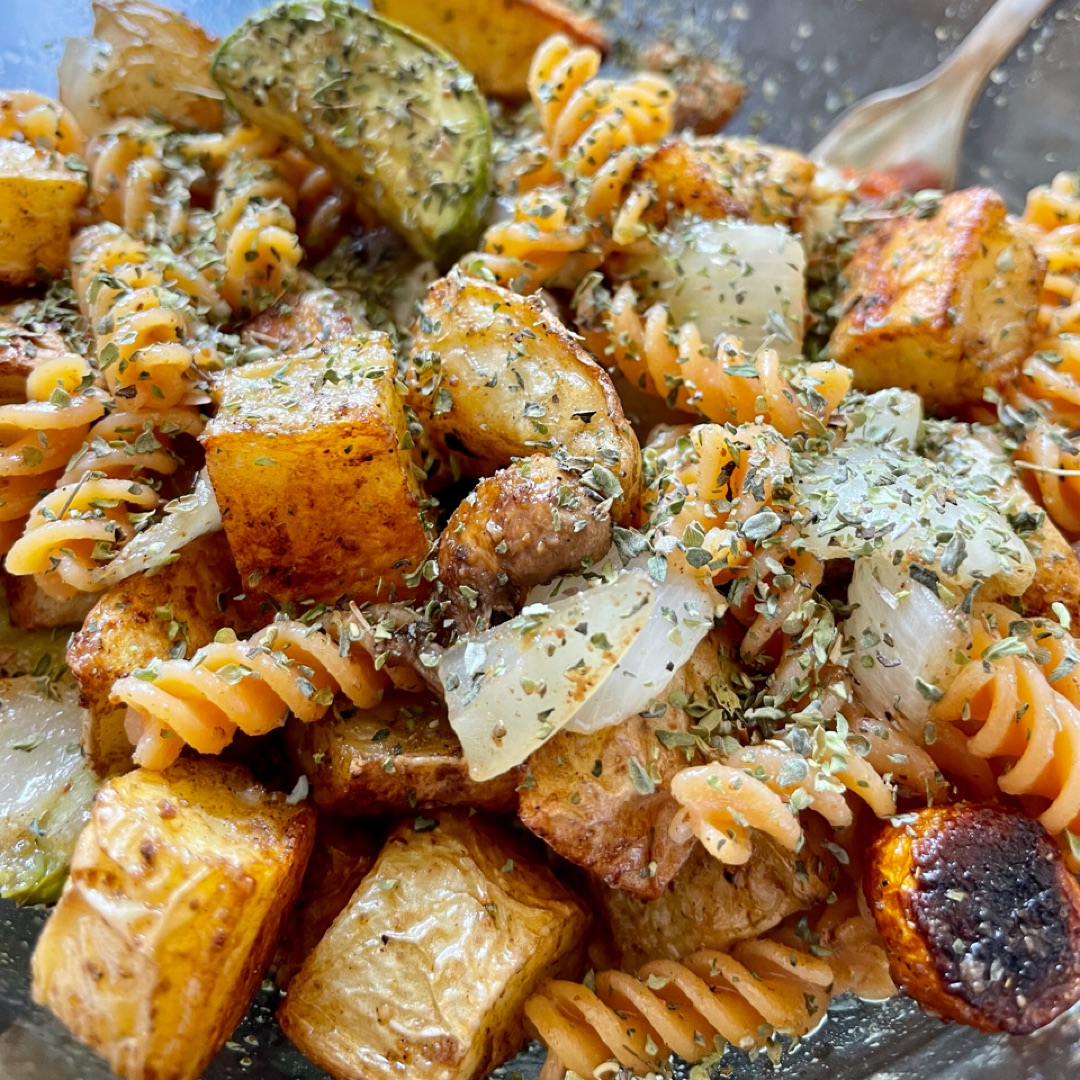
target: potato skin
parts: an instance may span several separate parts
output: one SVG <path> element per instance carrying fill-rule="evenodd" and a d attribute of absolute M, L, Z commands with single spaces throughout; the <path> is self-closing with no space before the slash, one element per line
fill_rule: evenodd
<path fill-rule="evenodd" d="M 1045 1025 L 1080 999 L 1080 887 L 1066 868 L 1058 849 L 1038 823 L 991 805 L 961 804 L 922 810 L 884 828 L 872 844 L 863 887 L 889 955 L 893 978 L 923 1006 L 945 1017 L 983 1030 L 1025 1035 Z"/>
<path fill-rule="evenodd" d="M 513 812 L 522 770 L 512 771 L 487 782 L 471 781 L 459 741 L 447 722 L 445 705 L 425 695 L 392 692 L 377 706 L 342 719 L 329 718 L 309 725 L 291 719 L 286 726 L 286 741 L 295 764 L 308 776 L 316 803 L 322 810 L 346 816 L 401 815 L 442 806 L 458 805 L 499 812 Z"/>
<path fill-rule="evenodd" d="M 139 574 L 125 580 L 103 592 L 68 646 L 67 661 L 80 686 L 81 701 L 88 713 L 82 741 L 91 765 L 103 776 L 132 769 L 132 745 L 124 729 L 124 709 L 109 701 L 114 682 L 157 657 L 165 657 L 186 638 L 185 658 L 210 641 L 225 624 L 242 630 L 244 624 L 228 601 L 240 592 L 240 584 L 233 559 L 223 532 L 202 537 L 182 548 L 178 560 L 153 575 Z M 178 634 L 169 636 L 175 621 Z"/>
<path fill-rule="evenodd" d="M 986 387 L 1004 387 L 1016 376 L 1021 360 L 1028 355 L 1041 280 L 1041 264 L 1032 246 L 1006 218 L 1006 206 L 999 195 L 987 188 L 974 188 L 945 195 L 937 212 L 928 217 L 909 215 L 882 222 L 862 237 L 843 275 L 847 286 L 838 304 L 844 312 L 829 341 L 830 357 L 854 370 L 856 389 L 874 391 L 894 386 L 919 392 L 930 407 L 948 411 L 981 401 Z"/>
<path fill-rule="evenodd" d="M 236 1027 L 270 960 L 282 921 L 297 895 L 314 838 L 314 813 L 309 807 L 287 805 L 283 796 L 268 794 L 242 767 L 204 759 L 181 761 L 162 774 L 141 769 L 106 782 L 94 803 L 90 822 L 78 840 L 67 885 L 38 942 L 32 961 L 34 1001 L 47 1006 L 75 1035 L 103 1055 L 122 1080 L 195 1080 Z"/>
<path fill-rule="evenodd" d="M 429 540 L 421 509 L 422 494 L 406 444 L 406 420 L 394 382 L 395 358 L 386 334 L 372 333 L 337 343 L 327 355 L 296 353 L 227 373 L 217 383 L 221 406 L 201 437 L 210 479 L 222 511 L 223 524 L 245 585 L 264 591 L 279 601 L 335 601 L 346 593 L 360 600 L 406 598 L 416 593 L 405 581 L 427 555 Z"/>
<path fill-rule="evenodd" d="M 475 817 L 440 812 L 437 820 L 404 821 L 390 836 L 374 867 L 296 976 L 278 1015 L 285 1034 L 316 1064 L 342 1080 L 481 1080 L 524 1042 L 523 1006 L 542 978 L 565 972 L 566 962 L 575 960 L 589 921 L 585 909 L 532 854 L 504 831 Z"/>

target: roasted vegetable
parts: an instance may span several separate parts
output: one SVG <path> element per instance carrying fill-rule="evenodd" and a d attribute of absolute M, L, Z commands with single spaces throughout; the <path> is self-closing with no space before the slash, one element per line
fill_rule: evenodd
<path fill-rule="evenodd" d="M 155 657 L 177 655 L 186 657 L 213 640 L 215 633 L 227 624 L 236 626 L 238 619 L 229 601 L 240 592 L 239 578 L 224 534 L 218 533 L 200 539 L 182 549 L 177 560 L 154 575 L 136 575 L 107 590 L 97 601 L 69 646 L 67 660 L 79 685 L 87 713 L 81 741 L 91 764 L 102 776 L 132 768 L 132 744 L 124 729 L 124 709 L 109 702 L 114 681 L 146 665 Z"/>
<path fill-rule="evenodd" d="M 673 127 L 677 131 L 688 129 L 699 135 L 711 135 L 720 131 L 737 111 L 746 95 L 747 88 L 730 65 L 698 52 L 681 42 L 662 40 L 645 50 L 639 59 L 647 69 L 666 76 L 675 84 L 677 94 Z"/>
<path fill-rule="evenodd" d="M 352 716 L 306 724 L 291 720 L 286 737 L 294 758 L 311 782 L 316 803 L 324 810 L 344 815 L 407 814 L 413 810 L 448 805 L 470 806 L 495 811 L 513 811 L 521 772 L 517 769 L 491 781 L 477 782 L 470 780 L 459 742 L 447 722 L 445 706 L 426 695 L 393 693 L 372 709 L 356 711 Z"/>
<path fill-rule="evenodd" d="M 273 353 L 292 353 L 309 348 L 317 348 L 326 352 L 343 339 L 351 338 L 368 329 L 365 318 L 351 302 L 352 296 L 321 286 L 317 280 L 311 279 L 300 293 L 285 295 L 280 301 L 245 324 L 241 332 L 241 339 L 252 351 L 262 348 Z"/>
<path fill-rule="evenodd" d="M 88 190 L 84 173 L 71 168 L 57 152 L 40 150 L 28 144 L 0 138 L 0 285 L 28 285 L 47 277 L 58 277 L 67 265 L 69 242 L 77 208 Z"/>
<path fill-rule="evenodd" d="M 526 298 L 456 270 L 433 285 L 421 306 L 407 373 L 409 401 L 439 451 L 471 476 L 484 476 L 510 464 L 513 458 L 543 453 L 578 459 L 584 480 L 614 500 L 613 517 L 622 522 L 636 513 L 640 484 L 640 449 L 610 378 L 537 297 Z"/>
<path fill-rule="evenodd" d="M 1040 824 L 995 806 L 962 804 L 921 810 L 885 827 L 872 845 L 864 879 L 867 898 L 888 953 L 893 978 L 923 1006 L 951 1019 L 985 1030 L 1027 1034 L 1043 1026 L 1080 999 L 1080 887 L 1065 866 L 1059 851 Z"/>
<path fill-rule="evenodd" d="M 0 405 L 24 402 L 26 398 L 26 380 L 37 365 L 45 361 L 62 355 L 69 351 L 63 339 L 57 334 L 50 331 L 37 332 L 0 315 Z"/>
<path fill-rule="evenodd" d="M 90 822 L 78 841 L 67 885 L 36 946 L 32 962 L 34 1000 L 48 1007 L 75 1035 L 99 1052 L 123 1080 L 195 1080 L 237 1025 L 272 955 L 280 926 L 297 895 L 314 838 L 314 814 L 308 807 L 287 805 L 284 796 L 268 794 L 243 768 L 205 759 L 178 763 L 162 774 L 141 769 L 105 783 L 94 804 Z"/>
<path fill-rule="evenodd" d="M 429 37 L 454 55 L 475 78 L 481 91 L 486 94 L 513 99 L 524 98 L 528 92 L 528 74 L 533 53 L 552 34 L 563 34 L 578 43 L 606 52 L 608 48 L 607 34 L 599 23 L 556 0 L 440 0 L 374 0 L 373 6 L 376 11 Z"/>
<path fill-rule="evenodd" d="M 315 0 L 306 4 L 278 3 L 248 19 L 222 43 L 213 61 L 212 74 L 238 112 L 256 126 L 281 135 L 300 146 L 404 236 L 420 255 L 443 263 L 471 247 L 483 225 L 488 205 L 491 161 L 491 131 L 486 105 L 470 74 L 437 46 L 407 29 L 342 0 Z"/>
<path fill-rule="evenodd" d="M 59 894 L 76 840 L 89 817 L 90 805 L 99 781 L 85 763 L 78 740 L 83 721 L 76 686 L 69 677 L 58 681 L 28 675 L 0 681 L 0 759 L 5 763 L 0 775 L 0 896 L 26 903 L 52 902 Z"/>
<path fill-rule="evenodd" d="M 210 78 L 209 63 L 216 40 L 182 14 L 143 0 L 93 0 L 94 24 L 92 38 L 68 38 L 58 71 L 61 101 L 70 110 L 88 136 L 98 132 L 120 117 L 149 117 L 177 128 L 218 130 L 224 122 L 222 94 Z"/>
<path fill-rule="evenodd" d="M 288 920 L 274 960 L 274 977 L 279 988 L 285 990 L 305 960 L 329 929 L 373 865 L 379 851 L 383 832 L 378 823 L 369 826 L 324 814 L 319 816 L 315 843 L 296 905 Z"/>
<path fill-rule="evenodd" d="M 524 1040 L 522 1005 L 539 981 L 573 958 L 589 921 L 584 909 L 545 867 L 498 829 L 475 819 L 440 813 L 438 821 L 422 817 L 401 825 L 392 833 L 374 867 L 291 984 L 279 1016 L 283 1030 L 310 1059 L 340 1080 L 478 1080 L 512 1054 Z"/>
<path fill-rule="evenodd" d="M 700 949 L 726 950 L 733 942 L 754 938 L 792 914 L 823 900 L 831 892 L 836 861 L 822 858 L 810 847 L 796 855 L 784 850 L 764 834 L 756 834 L 753 856 L 741 867 L 725 866 L 698 844 L 677 876 L 656 899 L 647 900 L 620 889 L 594 887 L 594 900 L 612 937 L 619 965 L 632 970 L 652 959 L 680 959 Z"/>
<path fill-rule="evenodd" d="M 897 386 L 919 392 L 929 407 L 947 410 L 982 402 L 984 389 L 1007 386 L 1016 376 L 1021 360 L 1028 355 L 1041 281 L 1040 263 L 1029 241 L 1007 219 L 1005 202 L 989 188 L 975 188 L 945 195 L 937 208 L 885 220 L 863 235 L 844 273 L 846 288 L 837 304 L 843 313 L 829 340 L 829 355 L 854 370 L 856 387 L 867 391 Z"/>
<path fill-rule="evenodd" d="M 327 351 L 305 350 L 225 373 L 216 384 L 221 407 L 202 435 L 209 474 L 221 511 L 223 524 L 246 588 L 261 590 L 280 601 L 334 601 L 346 593 L 361 599 L 393 599 L 413 592 L 406 582 L 427 555 L 429 543 L 421 508 L 422 495 L 408 448 L 405 414 L 395 384 L 395 359 L 386 335 L 375 333 L 336 342 Z"/>

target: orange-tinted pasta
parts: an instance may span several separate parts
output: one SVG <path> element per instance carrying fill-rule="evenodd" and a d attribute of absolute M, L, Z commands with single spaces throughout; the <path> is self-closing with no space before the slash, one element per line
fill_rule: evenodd
<path fill-rule="evenodd" d="M 620 971 L 604 971 L 595 976 L 595 989 L 573 982 L 547 979 L 526 1005 L 526 1014 L 548 1049 L 549 1066 L 545 1075 L 559 1077 L 568 1069 L 583 1077 L 601 1075 L 597 1070 L 624 1067 L 636 1075 L 662 1070 L 673 1052 L 692 1064 L 721 1051 L 727 1042 L 746 1050 L 761 1047 L 778 1034 L 801 1037 L 818 1026 L 833 995 L 850 990 L 870 998 L 886 998 L 894 993 L 885 955 L 865 919 L 855 915 L 821 935 L 813 935 L 813 949 L 790 930 L 733 945 L 729 951 L 700 950 L 681 961 L 655 960 L 643 965 L 636 977 Z"/>
<path fill-rule="evenodd" d="M 0 91 L 0 138 L 23 141 L 37 148 L 62 154 L 82 154 L 86 138 L 71 113 L 59 102 L 33 91 Z"/>
<path fill-rule="evenodd" d="M 201 753 L 219 754 L 231 741 L 237 729 L 251 735 L 264 734 L 281 726 L 291 713 L 304 721 L 316 721 L 327 714 L 337 693 L 342 693 L 356 706 L 369 709 L 380 700 L 387 678 L 376 671 L 368 653 L 341 647 L 322 627 L 282 619 L 244 641 L 229 632 L 220 632 L 215 642 L 199 650 L 191 660 L 161 660 L 113 684 L 113 700 L 128 706 L 127 731 L 135 747 L 133 758 L 138 765 L 161 770 L 174 761 L 186 743 Z"/>

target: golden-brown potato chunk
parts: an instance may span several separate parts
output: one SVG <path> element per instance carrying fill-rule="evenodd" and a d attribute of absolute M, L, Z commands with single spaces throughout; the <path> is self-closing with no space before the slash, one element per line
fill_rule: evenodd
<path fill-rule="evenodd" d="M 931 408 L 950 409 L 982 401 L 985 388 L 1003 386 L 1016 376 L 1020 361 L 1028 355 L 1042 269 L 1032 246 L 1007 219 L 1005 202 L 991 189 L 976 188 L 944 195 L 938 210 L 929 216 L 911 215 L 883 221 L 862 237 L 844 275 L 846 290 L 839 301 L 844 313 L 830 338 L 830 356 L 854 370 L 856 388 L 869 391 L 896 386 L 918 392 Z"/>
<path fill-rule="evenodd" d="M 288 805 L 283 796 L 269 794 L 241 767 L 205 760 L 179 762 L 162 774 L 141 769 L 107 782 L 97 797 L 90 820 L 76 847 L 68 883 L 38 942 L 32 962 L 34 1000 L 48 1007 L 75 1035 L 99 1052 L 123 1080 L 195 1080 L 238 1023 L 272 955 L 281 922 L 296 898 L 314 837 L 314 814 L 308 807 Z"/>
<path fill-rule="evenodd" d="M 0 584 L 6 592 L 9 604 L 9 614 L 12 624 L 20 629 L 31 631 L 81 625 L 96 599 L 95 595 L 78 593 L 65 600 L 58 600 L 42 590 L 32 575 L 12 575 L 0 571 Z"/>
<path fill-rule="evenodd" d="M 658 898 L 647 901 L 621 890 L 597 886 L 593 896 L 614 941 L 618 965 L 633 971 L 651 959 L 680 959 L 700 949 L 726 950 L 732 943 L 760 935 L 795 912 L 805 910 L 826 897 L 831 890 L 830 871 L 835 870 L 809 849 L 798 855 L 786 851 L 764 834 L 756 834 L 753 855 L 743 866 L 726 866 L 698 844 L 684 867 Z"/>
<path fill-rule="evenodd" d="M 26 382 L 35 367 L 47 360 L 61 356 L 70 351 L 67 345 L 59 335 L 51 331 L 36 332 L 0 315 L 0 405 L 25 402 L 26 398 Z"/>
<path fill-rule="evenodd" d="M 667 704 L 660 716 L 631 715 L 619 724 L 588 735 L 562 731 L 528 758 L 528 771 L 521 787 L 519 813 L 522 823 L 563 857 L 593 872 L 609 885 L 649 900 L 661 894 L 689 857 L 694 841 L 676 842 L 669 836 L 669 825 L 680 807 L 670 793 L 670 779 L 687 764 L 686 751 L 673 740 L 663 743 L 656 733 L 686 733 L 693 722 L 684 710 Z M 661 698 L 666 703 L 676 691 L 685 694 L 687 700 L 707 700 L 706 683 L 720 672 L 715 637 L 707 636 Z"/>
<path fill-rule="evenodd" d="M 538 983 L 574 957 L 589 921 L 584 909 L 551 873 L 502 831 L 477 819 L 448 815 L 401 824 L 391 835 L 371 872 L 292 982 L 279 1016 L 283 1030 L 311 1060 L 341 1080 L 479 1080 L 524 1042 L 523 1005 Z"/>
<path fill-rule="evenodd" d="M 185 657 L 212 641 L 215 633 L 225 625 L 237 626 L 229 601 L 241 588 L 232 555 L 223 534 L 217 533 L 199 539 L 181 549 L 178 560 L 153 575 L 138 574 L 108 589 L 99 598 L 69 646 L 67 661 L 80 685 L 81 699 L 89 714 L 83 734 L 83 746 L 93 767 L 102 775 L 131 769 L 133 747 L 124 729 L 124 709 L 109 701 L 114 681 L 158 658 L 175 654 Z"/>
<path fill-rule="evenodd" d="M 1080 999 L 1080 887 L 1065 866 L 1059 850 L 1039 823 L 993 806 L 966 804 L 920 810 L 884 828 L 872 845 L 864 879 L 867 898 L 888 953 L 893 978 L 924 1006 L 950 1019 L 985 1030 L 1027 1034 L 1043 1026 Z"/>
<path fill-rule="evenodd" d="M 385 830 L 377 823 L 370 824 L 345 821 L 335 816 L 323 814 L 318 817 L 315 843 L 296 905 L 288 920 L 273 963 L 275 981 L 280 989 L 285 990 L 303 963 L 347 904 L 376 859 Z"/>
<path fill-rule="evenodd" d="M 513 812 L 522 770 L 515 770 L 489 781 L 471 781 L 459 741 L 447 721 L 445 705 L 426 695 L 393 692 L 372 709 L 358 711 L 344 719 L 327 719 L 310 725 L 290 720 L 285 734 L 293 759 L 310 780 L 317 805 L 329 812 L 348 816 L 389 814 L 406 815 L 415 810 L 450 805 L 469 806 L 499 812 Z"/>
<path fill-rule="evenodd" d="M 636 511 L 640 485 L 640 449 L 609 376 L 569 333 L 538 297 L 525 297 L 456 271 L 433 284 L 420 309 L 407 376 L 409 401 L 441 455 L 456 462 L 468 476 L 487 476 L 519 457 L 560 452 L 593 468 L 587 479 L 605 493 L 614 495 L 613 516 L 623 522 Z M 612 487 L 606 474 L 612 474 L 619 484 Z"/>
<path fill-rule="evenodd" d="M 245 324 L 241 332 L 241 341 L 250 346 L 263 346 L 275 353 L 291 353 L 310 347 L 316 347 L 328 352 L 334 344 L 367 329 L 366 321 L 351 307 L 342 293 L 323 286 L 312 277 L 310 287 L 298 293 L 285 295 L 280 301 Z"/>
<path fill-rule="evenodd" d="M 84 175 L 69 168 L 61 155 L 8 139 L 0 139 L 0 285 L 25 285 L 37 282 L 43 277 L 57 277 L 67 265 L 70 238 L 76 210 L 86 194 L 87 187 Z"/>
<path fill-rule="evenodd" d="M 395 387 L 395 358 L 386 334 L 373 333 L 337 344 L 326 356 L 315 350 L 232 371 L 218 382 L 219 409 L 202 436 L 210 479 L 221 508 L 223 524 L 246 587 L 262 589 L 279 601 L 334 601 L 346 593 L 364 600 L 401 598 L 416 591 L 406 585 L 406 577 L 422 563 L 429 545 L 401 399 Z"/>
<path fill-rule="evenodd" d="M 746 86 L 729 65 L 692 50 L 681 42 L 662 40 L 647 48 L 640 58 L 646 68 L 669 78 L 675 84 L 676 94 L 673 127 L 675 131 L 690 130 L 699 135 L 711 135 L 720 131 L 737 111 L 746 95 Z"/>
<path fill-rule="evenodd" d="M 513 99 L 524 98 L 528 92 L 527 80 L 533 53 L 550 35 L 562 33 L 577 43 L 607 52 L 608 40 L 603 25 L 557 0 L 382 0 L 373 0 L 373 9 L 388 18 L 412 28 L 446 48 L 475 78 L 480 89 L 488 95 Z"/>

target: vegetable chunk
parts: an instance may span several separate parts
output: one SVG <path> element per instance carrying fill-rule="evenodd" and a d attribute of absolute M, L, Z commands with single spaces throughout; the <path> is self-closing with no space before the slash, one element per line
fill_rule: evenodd
<path fill-rule="evenodd" d="M 406 577 L 422 563 L 430 544 L 421 511 L 421 493 L 409 451 L 405 415 L 395 385 L 395 359 L 386 335 L 374 333 L 332 346 L 325 354 L 313 349 L 225 374 L 216 388 L 222 404 L 202 436 L 210 479 L 220 506 L 225 530 L 246 588 L 262 590 L 279 601 L 334 601 L 346 593 L 367 601 L 413 595 Z"/>
<path fill-rule="evenodd" d="M 68 167 L 56 152 L 37 150 L 31 145 L 0 138 L 0 285 L 29 285 L 43 278 L 60 276 L 67 263 L 69 242 L 77 208 L 88 191 L 84 175 Z"/>
<path fill-rule="evenodd" d="M 604 28 L 597 21 L 579 14 L 558 0 L 440 0 L 374 0 L 373 5 L 376 11 L 431 38 L 454 55 L 475 78 L 482 92 L 492 96 L 516 99 L 528 96 L 528 73 L 534 51 L 550 36 L 561 33 L 578 43 L 607 52 L 609 44 Z"/>
<path fill-rule="evenodd" d="M 222 43 L 213 61 L 212 74 L 238 112 L 252 124 L 293 141 L 370 206 L 424 257 L 444 263 L 473 245 L 486 217 L 491 161 L 491 128 L 486 106 L 469 73 L 424 37 L 342 0 L 316 0 L 307 4 L 280 3 L 250 18 Z"/>
<path fill-rule="evenodd" d="M 437 824 L 426 818 L 400 825 L 390 836 L 375 866 L 294 979 L 279 1015 L 283 1030 L 309 1058 L 340 1080 L 478 1080 L 513 1053 L 524 1040 L 522 1006 L 539 982 L 573 957 L 589 921 L 584 909 L 549 872 L 494 826 L 447 814 Z"/>
<path fill-rule="evenodd" d="M 1039 260 L 1031 245 L 1007 219 L 1005 202 L 991 189 L 975 188 L 946 195 L 931 216 L 916 214 L 885 221 L 862 237 L 844 275 L 847 284 L 838 306 L 844 312 L 829 341 L 830 356 L 854 370 L 856 388 L 871 391 L 897 386 L 920 393 L 929 407 L 948 410 L 982 401 L 985 388 L 1005 388 L 1017 375 L 1020 363 L 1029 352 L 1041 281 Z"/>
<path fill-rule="evenodd" d="M 288 723 L 286 737 L 294 759 L 312 783 L 315 801 L 322 809 L 344 815 L 407 814 L 414 810 L 449 805 L 469 806 L 494 811 L 513 811 L 520 773 L 516 769 L 491 781 L 475 782 L 470 779 L 459 741 L 448 723 L 444 704 L 417 694 L 392 693 L 373 709 L 359 710 L 352 716 L 306 724 L 293 720 Z"/>
<path fill-rule="evenodd" d="M 108 782 L 98 796 L 72 860 L 70 879 L 38 942 L 32 961 L 34 1001 L 47 1006 L 75 1035 L 99 1052 L 123 1080 L 195 1080 L 237 1025 L 269 961 L 283 919 L 297 895 L 314 838 L 314 813 L 263 790 L 244 768 L 203 760 L 179 762 L 164 773 L 139 770 Z"/>

